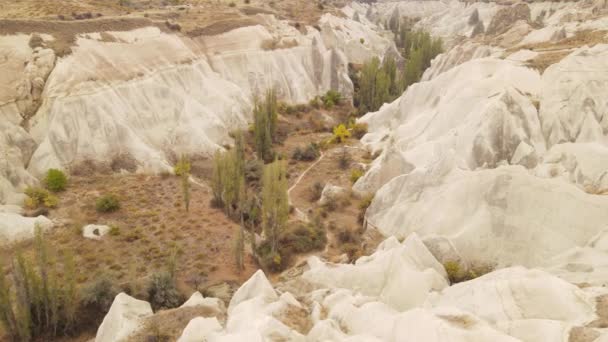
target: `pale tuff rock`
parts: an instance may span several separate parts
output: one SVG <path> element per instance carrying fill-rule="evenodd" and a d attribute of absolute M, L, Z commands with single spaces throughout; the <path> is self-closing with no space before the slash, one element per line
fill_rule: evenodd
<path fill-rule="evenodd" d="M 228 307 L 229 312 L 242 302 L 258 297 L 269 301 L 276 300 L 278 297 L 275 291 L 262 270 L 258 270 L 255 274 L 236 291 L 233 296 Z"/>
<path fill-rule="evenodd" d="M 576 284 L 604 287 L 608 286 L 608 226 L 584 245 L 575 247 L 559 255 L 557 255 L 546 262 L 546 266 L 547 271 L 571 283 Z"/>
<path fill-rule="evenodd" d="M 211 297 L 204 297 L 200 292 L 196 291 L 191 296 L 185 303 L 180 306 L 180 308 L 192 307 L 196 307 L 205 308 L 218 315 L 225 312 L 226 310 L 224 303 L 220 299 Z"/>
<path fill-rule="evenodd" d="M 91 224 L 83 227 L 82 230 L 83 237 L 88 239 L 99 240 L 111 230 L 110 226 L 104 225 L 97 225 Z"/>
<path fill-rule="evenodd" d="M 366 25 L 349 19 L 340 18 L 327 14 L 320 19 L 319 23 L 324 44 L 329 48 L 337 49 L 344 52 L 349 62 L 361 64 L 374 57 L 382 58 L 389 49 L 394 46 L 393 41 L 386 37 L 382 37 L 375 31 L 373 26 Z"/>
<path fill-rule="evenodd" d="M 559 62 L 547 68 L 543 75 L 540 108 L 540 116 L 544 136 L 550 146 L 565 142 L 596 142 L 608 145 L 608 139 L 605 134 L 608 130 L 608 109 L 604 96 L 608 88 L 608 75 L 602 71 L 608 67 L 608 45 L 601 44 L 591 48 L 584 47 L 577 50 Z"/>
<path fill-rule="evenodd" d="M 222 327 L 218 321 L 216 317 L 206 318 L 200 317 L 196 317 L 190 321 L 177 341 L 180 342 L 195 342 L 206 341 L 210 337 L 209 335 L 222 330 Z"/>
<path fill-rule="evenodd" d="M 543 162 L 533 171 L 537 176 L 549 178 L 560 177 L 565 181 L 575 184 L 585 191 L 591 194 L 604 194 L 608 192 L 608 170 L 605 165 L 608 165 L 608 146 L 598 143 L 566 143 L 553 146 L 543 157 Z"/>
<path fill-rule="evenodd" d="M 489 57 L 499 57 L 503 50 L 497 47 L 489 46 L 467 41 L 467 42 L 456 46 L 445 53 L 441 54 L 431 61 L 431 66 L 425 71 L 421 81 L 427 81 L 432 79 L 438 75 L 451 69 L 461 64 L 474 59 Z"/>
<path fill-rule="evenodd" d="M 398 310 L 404 310 L 418 306 L 422 303 L 430 291 L 439 290 L 447 286 L 445 271 L 416 235 L 412 233 L 404 243 L 381 249 L 369 257 L 360 258 L 354 265 L 326 265 L 313 256 L 309 261 L 310 270 L 304 273 L 303 278 L 313 283 L 332 288 L 344 288 L 351 289 L 367 296 L 372 296 Z"/>
<path fill-rule="evenodd" d="M 540 270 L 529 270 L 522 267 L 514 267 L 498 270 L 467 282 L 456 284 L 445 289 L 434 298 L 428 300 L 434 306 L 444 306 L 455 307 L 478 316 L 491 324 L 497 324 L 507 321 L 545 319 L 565 322 L 573 324 L 585 324 L 596 318 L 595 311 L 595 305 L 591 298 L 576 286 Z"/>
<path fill-rule="evenodd" d="M 332 185 L 328 183 L 325 186 L 322 191 L 321 197 L 318 202 L 321 205 L 325 205 L 331 202 L 335 202 L 348 195 L 348 191 L 342 187 Z"/>
<path fill-rule="evenodd" d="M 133 298 L 124 293 L 120 293 L 114 300 L 110 309 L 97 331 L 95 342 L 117 342 L 126 340 L 127 337 L 138 329 L 145 318 L 153 314 L 150 303 Z"/>
<path fill-rule="evenodd" d="M 169 160 L 173 154 L 187 153 L 208 155 L 230 141 L 227 133 L 237 127 L 244 127 L 248 121 L 252 97 L 274 86 L 281 99 L 290 102 L 305 102 L 333 86 L 347 95 L 352 87 L 347 75 L 347 61 L 340 52 L 325 48 L 317 32 L 304 36 L 292 28 L 296 47 L 264 50 L 263 43 L 274 38 L 266 27 L 258 25 L 238 29 L 216 36 L 191 39 L 163 33 L 152 27 L 123 33 L 121 41 L 109 43 L 81 37 L 73 53 L 58 62 L 48 80 L 42 105 L 32 124 L 31 134 L 40 143 L 30 162 L 29 171 L 38 176 L 49 168 L 67 168 L 85 160 L 110 163 L 120 153 L 127 154 L 137 162 L 138 171 L 157 172 L 170 169 Z"/>
<path fill-rule="evenodd" d="M 37 226 L 44 231 L 50 229 L 54 226 L 53 222 L 44 216 L 32 217 L 24 217 L 17 213 L 11 212 L 0 212 L 0 245 L 31 238 L 34 236 Z"/>
<path fill-rule="evenodd" d="M 377 112 L 367 114 L 359 120 L 368 124 L 370 132 L 362 141 L 373 150 L 387 148 L 389 156 L 376 159 L 367 173 L 354 185 L 357 191 L 364 189 L 373 191 L 398 174 L 409 172 L 413 168 L 430 168 L 447 158 L 453 158 L 459 168 L 472 169 L 483 167 L 494 167 L 502 161 L 510 161 L 521 142 L 525 142 L 541 154 L 546 150 L 536 109 L 531 99 L 540 92 L 540 75 L 535 71 L 522 66 L 517 63 L 493 58 L 470 60 L 441 74 L 429 81 L 413 85 L 396 101 L 383 107 Z"/>

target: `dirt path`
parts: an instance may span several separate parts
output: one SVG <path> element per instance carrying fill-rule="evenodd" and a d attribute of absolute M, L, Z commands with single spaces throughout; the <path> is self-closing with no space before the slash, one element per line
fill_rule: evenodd
<path fill-rule="evenodd" d="M 293 202 L 290 195 L 291 191 L 297 187 L 301 180 L 305 177 L 307 173 L 321 162 L 326 155 L 321 151 L 320 157 L 312 164 L 306 169 L 302 172 L 294 184 L 287 190 L 288 196 L 288 201 L 291 205 Z M 307 214 L 298 208 L 294 206 L 295 214 L 296 212 L 296 217 L 300 220 L 306 222 L 310 222 Z"/>

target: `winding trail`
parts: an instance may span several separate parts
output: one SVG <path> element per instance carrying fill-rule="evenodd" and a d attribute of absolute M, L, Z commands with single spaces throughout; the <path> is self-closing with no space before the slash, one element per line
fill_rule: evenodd
<path fill-rule="evenodd" d="M 288 200 L 289 204 L 292 204 L 292 202 L 290 194 L 293 189 L 295 189 L 300 182 L 306 174 L 320 162 L 322 161 L 325 156 L 326 155 L 322 152 L 321 151 L 320 157 L 312 164 L 306 169 L 302 172 L 294 184 L 289 188 L 287 192 L 288 196 Z M 297 218 L 302 221 L 307 222 L 309 222 L 309 219 L 306 213 L 294 206 L 294 209 L 296 213 Z"/>

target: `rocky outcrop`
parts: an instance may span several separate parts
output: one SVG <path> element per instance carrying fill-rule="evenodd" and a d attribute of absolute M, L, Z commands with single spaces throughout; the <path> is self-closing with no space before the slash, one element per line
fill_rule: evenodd
<path fill-rule="evenodd" d="M 510 29 L 513 24 L 521 20 L 525 22 L 529 22 L 531 18 L 529 5 L 521 3 L 523 4 L 517 4 L 517 5 L 501 9 L 496 12 L 486 30 L 486 34 L 491 35 L 498 35 L 504 33 Z"/>
<path fill-rule="evenodd" d="M 22 217 L 19 213 L 9 212 L 0 212 L 0 245 L 12 242 L 28 239 L 33 237 L 37 227 L 44 231 L 50 229 L 54 226 L 53 222 L 44 216 L 32 217 Z"/>
<path fill-rule="evenodd" d="M 126 340 L 127 337 L 138 329 L 145 318 L 153 314 L 150 303 L 133 298 L 124 293 L 120 293 L 114 300 L 110 309 L 97 331 L 95 342 L 117 342 Z"/>
<path fill-rule="evenodd" d="M 110 232 L 111 228 L 109 226 L 105 225 L 97 225 L 91 224 L 83 227 L 82 230 L 83 237 L 88 239 L 99 240 L 105 235 Z"/>

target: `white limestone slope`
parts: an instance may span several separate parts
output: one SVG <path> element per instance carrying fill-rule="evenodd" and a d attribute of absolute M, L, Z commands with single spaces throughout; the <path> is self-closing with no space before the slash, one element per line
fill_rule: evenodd
<path fill-rule="evenodd" d="M 230 141 L 227 133 L 248 123 L 253 96 L 274 87 L 281 99 L 290 102 L 303 102 L 333 87 L 348 94 L 350 85 L 346 72 L 346 59 L 339 51 L 326 49 L 318 33 L 303 35 L 293 28 L 287 32 L 282 32 L 282 38 L 298 46 L 283 49 L 267 50 L 262 48 L 265 43 L 276 39 L 266 26 L 257 25 L 238 29 L 216 36 L 191 39 L 164 33 L 155 28 L 140 29 L 131 32 L 114 34 L 119 41 L 110 43 L 82 37 L 71 55 L 59 61 L 49 78 L 43 95 L 44 101 L 32 123 L 31 133 L 39 145 L 31 159 L 28 170 L 37 176 L 49 168 L 65 168 L 87 159 L 106 163 L 121 154 L 128 154 L 136 160 L 139 171 L 156 172 L 168 169 L 171 155 L 184 153 L 208 155 Z"/>
<path fill-rule="evenodd" d="M 532 100 L 540 91 L 540 75 L 535 71 L 522 66 L 518 63 L 494 58 L 484 58 L 469 61 L 440 74 L 429 81 L 413 85 L 397 101 L 383 107 L 378 112 L 366 114 L 361 120 L 369 125 L 370 133 L 362 139 L 372 150 L 384 150 L 383 154 L 373 163 L 369 172 L 353 187 L 360 192 L 374 192 L 390 179 L 415 167 L 430 168 L 446 157 L 454 158 L 458 167 L 471 170 L 481 167 L 494 167 L 502 161 L 511 161 L 520 144 L 526 144 L 539 154 L 546 150 L 537 113 Z M 410 165 L 400 168 L 394 165 Z M 382 167 L 389 164 L 393 167 Z"/>

